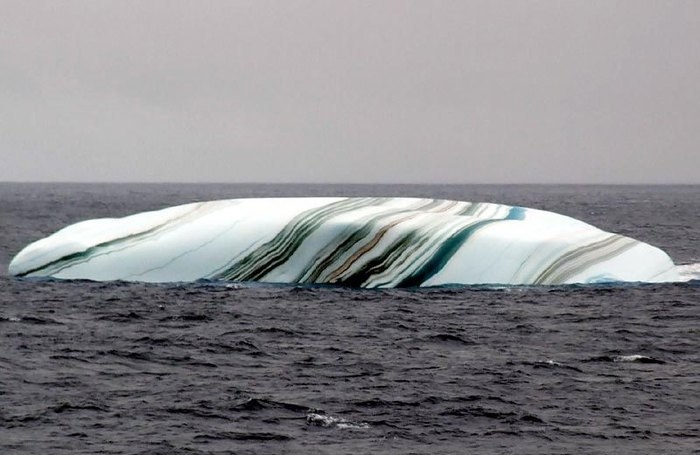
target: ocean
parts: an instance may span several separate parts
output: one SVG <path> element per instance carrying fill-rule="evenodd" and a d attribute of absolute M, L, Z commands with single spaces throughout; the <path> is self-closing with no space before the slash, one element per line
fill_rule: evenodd
<path fill-rule="evenodd" d="M 60 184 L 0 183 L 0 454 L 409 454 L 579 454 L 700 453 L 700 186 L 378 185 L 148 184 Z M 88 218 L 114 217 L 196 201 L 232 198 L 284 196 L 412 196 L 511 204 L 554 211 L 661 247 L 674 259 L 686 281 L 677 283 L 542 287 L 469 286 L 420 289 L 366 290 L 326 286 L 293 286 L 217 283 L 163 284 L 17 279 L 6 275 L 8 262 L 22 247 L 69 224 Z"/>

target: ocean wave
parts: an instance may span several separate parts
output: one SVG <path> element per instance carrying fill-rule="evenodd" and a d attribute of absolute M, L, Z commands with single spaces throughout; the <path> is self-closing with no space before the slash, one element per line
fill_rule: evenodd
<path fill-rule="evenodd" d="M 684 282 L 692 281 L 696 280 L 700 280 L 700 262 L 695 263 L 676 265 L 676 270 L 679 276 L 679 281 Z"/>
<path fill-rule="evenodd" d="M 315 412 L 308 412 L 306 419 L 309 424 L 326 428 L 353 429 L 365 429 L 369 428 L 369 424 L 365 422 L 353 422 L 340 417 L 336 417 Z"/>

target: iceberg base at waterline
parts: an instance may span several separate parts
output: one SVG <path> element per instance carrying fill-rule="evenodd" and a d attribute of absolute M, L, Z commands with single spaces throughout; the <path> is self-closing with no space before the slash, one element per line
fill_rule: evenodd
<path fill-rule="evenodd" d="M 574 218 L 540 210 L 496 204 L 433 199 L 372 197 L 368 198 L 251 198 L 192 203 L 113 219 L 95 219 L 76 223 L 29 245 L 16 255 L 9 267 L 10 274 L 20 277 L 49 277 L 61 279 L 118 280 L 152 282 L 188 282 L 200 280 L 302 284 L 332 284 L 355 287 L 378 288 L 484 284 L 515 285 L 554 285 L 575 283 L 675 281 L 678 277 L 673 262 L 664 251 L 623 235 L 606 232 Z"/>

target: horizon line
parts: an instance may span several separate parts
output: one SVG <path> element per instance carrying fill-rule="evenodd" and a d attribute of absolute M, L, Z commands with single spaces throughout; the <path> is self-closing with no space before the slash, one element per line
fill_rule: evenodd
<path fill-rule="evenodd" d="M 306 181 L 307 182 L 293 181 L 270 182 L 262 181 L 169 181 L 145 181 L 141 180 L 113 181 L 94 181 L 82 180 L 78 181 L 62 180 L 0 180 L 0 184 L 74 184 L 97 185 L 101 184 L 114 185 L 288 185 L 320 185 L 385 186 L 404 186 L 408 185 L 423 186 L 434 186 L 438 185 L 447 186 L 695 186 L 700 185 L 700 181 L 695 183 L 687 182 L 530 182 L 526 181 L 522 182 L 350 182 L 346 181 L 340 182 Z"/>

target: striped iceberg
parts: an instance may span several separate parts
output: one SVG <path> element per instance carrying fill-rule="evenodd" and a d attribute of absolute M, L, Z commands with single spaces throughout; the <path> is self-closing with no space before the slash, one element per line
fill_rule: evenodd
<path fill-rule="evenodd" d="M 540 285 L 624 281 L 647 282 L 673 281 L 678 278 L 674 264 L 666 253 L 645 243 L 621 235 L 610 233 L 570 217 L 540 210 L 496 204 L 429 199 L 427 198 L 281 198 L 237 199 L 194 203 L 113 219 L 96 219 L 76 223 L 25 247 L 9 265 L 10 274 L 22 277 L 50 277 L 62 279 L 119 280 L 154 282 L 177 282 L 203 280 L 221 280 L 243 282 L 330 284 L 367 288 L 435 286 L 454 284 L 529 284 Z"/>

